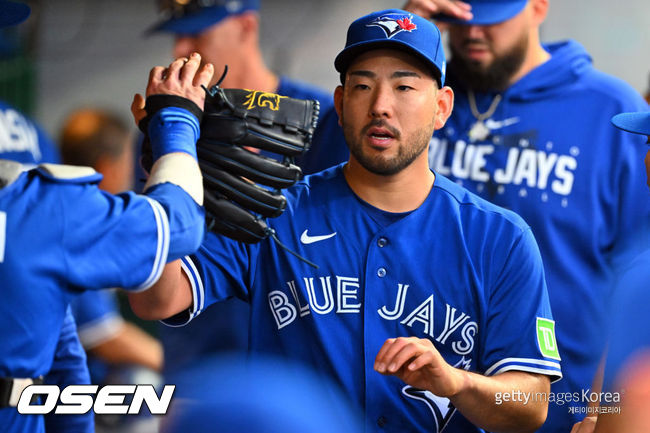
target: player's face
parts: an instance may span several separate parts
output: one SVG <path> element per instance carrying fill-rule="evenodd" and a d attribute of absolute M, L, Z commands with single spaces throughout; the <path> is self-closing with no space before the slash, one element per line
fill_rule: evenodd
<path fill-rule="evenodd" d="M 427 68 L 411 55 L 393 50 L 373 50 L 360 55 L 348 68 L 344 87 L 339 86 L 335 93 L 335 102 L 341 125 L 352 156 L 367 170 L 375 174 L 387 176 L 398 173 L 419 158 L 426 160 L 426 153 L 433 131 L 444 124 L 453 104 L 453 95 L 449 88 L 439 91 L 435 80 Z M 440 109 L 439 95 L 443 95 L 443 110 Z"/>
<path fill-rule="evenodd" d="M 215 73 L 211 85 L 213 85 L 220 77 L 225 65 L 228 65 L 230 72 L 238 70 L 239 58 L 241 52 L 240 48 L 241 40 L 239 36 L 241 35 L 240 22 L 236 16 L 232 16 L 224 19 L 215 24 L 196 35 L 178 35 L 175 40 L 173 53 L 175 58 L 182 57 L 189 57 L 192 52 L 198 52 L 201 56 L 202 65 L 206 63 L 213 63 Z M 227 77 L 226 81 L 222 87 L 227 87 Z"/>
<path fill-rule="evenodd" d="M 523 12 L 504 22 L 493 25 L 482 26 L 474 25 L 451 25 L 449 31 L 449 43 L 452 56 L 450 67 L 459 78 L 471 88 L 482 91 L 495 90 L 503 90 L 509 85 L 513 76 L 520 70 L 526 59 L 529 47 L 530 30 L 531 26 L 530 15 L 526 9 Z"/>

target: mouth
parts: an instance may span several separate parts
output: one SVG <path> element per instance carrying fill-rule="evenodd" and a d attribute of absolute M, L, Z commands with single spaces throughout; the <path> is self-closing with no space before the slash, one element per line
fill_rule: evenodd
<path fill-rule="evenodd" d="M 378 149 L 384 149 L 390 146 L 396 137 L 395 133 L 386 128 L 380 127 L 372 127 L 367 131 L 366 136 L 368 139 L 371 146 Z"/>
<path fill-rule="evenodd" d="M 487 44 L 474 42 L 468 42 L 463 45 L 463 50 L 466 57 L 473 60 L 478 60 L 483 59 L 490 54 L 489 46 Z"/>

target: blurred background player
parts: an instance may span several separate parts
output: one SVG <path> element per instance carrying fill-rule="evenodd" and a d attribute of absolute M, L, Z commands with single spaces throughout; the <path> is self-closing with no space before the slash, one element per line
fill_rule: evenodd
<path fill-rule="evenodd" d="M 142 376 L 146 375 L 146 380 L 161 381 L 153 374 L 162 372 L 163 352 L 160 342 L 134 324 L 121 318 L 116 290 L 87 291 L 72 300 L 71 304 L 81 342 L 88 355 L 88 361 L 92 383 L 102 385 L 117 381 L 121 383 L 142 383 Z M 97 108 L 81 108 L 69 114 L 63 124 L 59 140 L 59 146 L 63 163 L 73 165 L 92 167 L 103 176 L 98 188 L 114 195 L 133 188 L 134 157 L 132 134 L 125 121 L 116 114 Z M 103 431 L 119 428 L 122 432 L 155 430 L 156 418 L 103 416 L 97 415 L 96 419 L 97 429 Z"/>
<path fill-rule="evenodd" d="M 645 244 L 645 251 L 631 261 L 622 271 L 613 294 L 609 312 L 609 319 L 602 333 L 609 336 L 607 348 L 602 391 L 612 395 L 618 393 L 619 401 L 600 401 L 596 416 L 590 417 L 575 425 L 571 433 L 612 433 L 621 432 L 638 433 L 650 431 L 650 414 L 647 409 L 650 399 L 650 326 L 647 319 L 647 309 L 650 304 L 650 293 L 647 288 L 650 277 L 650 245 Z M 612 118 L 612 122 L 618 129 L 641 135 L 650 143 L 650 112 L 621 113 Z M 650 151 L 645 155 L 646 183 L 650 188 Z M 639 196 L 639 200 L 648 200 L 647 189 L 644 196 Z M 636 181 L 641 183 L 641 177 Z"/>
<path fill-rule="evenodd" d="M 269 357 L 242 362 L 240 357 L 208 355 L 197 361 L 186 370 L 177 372 L 173 379 L 177 390 L 160 433 L 230 433 L 253 432 L 276 433 L 357 433 L 363 431 L 361 420 L 352 409 L 353 405 L 336 384 L 327 378 L 314 372 L 303 365 Z"/>
<path fill-rule="evenodd" d="M 175 35 L 173 51 L 174 57 L 183 57 L 192 52 L 200 53 L 204 62 L 214 63 L 216 73 L 211 84 L 215 84 L 227 64 L 228 72 L 220 86 L 224 88 L 240 88 L 264 91 L 300 99 L 314 99 L 320 101 L 321 113 L 334 105 L 331 93 L 311 85 L 276 74 L 268 68 L 264 61 L 259 42 L 260 18 L 259 14 L 260 0 L 227 0 L 214 2 L 169 0 L 159 2 L 163 20 L 151 28 L 149 32 L 165 32 Z M 248 347 L 249 305 L 234 298 L 225 302 L 213 305 L 188 326 L 177 328 L 161 326 L 160 337 L 164 347 L 164 375 L 180 370 L 209 353 L 235 352 L 244 353 Z"/>
<path fill-rule="evenodd" d="M 590 388 L 604 345 L 600 324 L 606 317 L 606 301 L 613 286 L 615 271 L 631 252 L 626 244 L 650 225 L 650 202 L 637 200 L 643 192 L 638 180 L 643 173 L 640 139 L 610 127 L 607 120 L 618 112 L 644 110 L 648 105 L 635 90 L 620 80 L 595 70 L 585 49 L 574 40 L 547 44 L 540 41 L 540 29 L 548 10 L 548 0 L 476 0 L 465 2 L 442 0 L 411 0 L 404 8 L 427 18 L 434 17 L 447 26 L 451 59 L 448 65 L 448 81 L 456 96 L 454 110 L 445 127 L 436 133 L 430 143 L 430 165 L 435 172 L 446 176 L 491 202 L 519 213 L 532 228 L 542 252 L 553 313 L 556 321 L 564 377 L 551 388 L 554 393 L 577 392 Z M 588 402 L 579 401 L 568 405 L 551 404 L 543 432 L 568 431 L 581 416 L 580 411 Z M 315 148 L 324 167 L 341 161 L 328 158 L 339 157 L 345 146 L 334 137 L 322 140 L 326 147 Z"/>

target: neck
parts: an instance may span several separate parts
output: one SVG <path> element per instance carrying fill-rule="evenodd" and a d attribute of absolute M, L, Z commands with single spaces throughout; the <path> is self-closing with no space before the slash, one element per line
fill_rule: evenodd
<path fill-rule="evenodd" d="M 347 183 L 357 196 L 371 205 L 384 211 L 396 213 L 411 211 L 418 208 L 427 198 L 434 183 L 435 177 L 429 168 L 425 153 L 409 166 L 397 174 L 388 176 L 377 175 L 367 170 L 351 155 L 349 162 L 344 167 L 344 173 Z"/>
<path fill-rule="evenodd" d="M 511 78 L 508 85 L 512 85 L 518 81 L 530 72 L 550 59 L 551 55 L 542 47 L 539 36 L 539 31 L 536 29 L 531 31 L 526 58 L 519 69 Z"/>
<path fill-rule="evenodd" d="M 226 88 L 238 88 L 255 90 L 273 93 L 277 93 L 279 82 L 279 77 L 269 70 L 263 60 L 261 53 L 258 51 L 254 51 L 249 55 L 241 55 L 242 60 L 237 66 L 236 70 L 230 69 L 221 87 Z"/>

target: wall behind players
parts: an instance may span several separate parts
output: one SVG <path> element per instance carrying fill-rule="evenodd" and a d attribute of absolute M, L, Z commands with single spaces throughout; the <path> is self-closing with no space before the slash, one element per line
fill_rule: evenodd
<path fill-rule="evenodd" d="M 162 35 L 143 38 L 144 30 L 157 20 L 155 0 L 115 0 L 107 1 L 85 0 L 49 0 L 35 2 L 40 9 L 36 64 L 38 79 L 36 116 L 51 134 L 55 134 L 62 118 L 74 107 L 89 103 L 127 112 L 133 92 L 145 90 L 143 78 L 153 64 L 166 64 L 171 57 L 172 38 Z M 267 62 L 274 70 L 332 89 L 339 81 L 333 67 L 333 58 L 344 44 L 346 28 L 352 20 L 372 10 L 402 6 L 404 2 L 399 0 L 262 0 L 262 45 Z M 542 31 L 544 40 L 553 40 L 570 37 L 578 39 L 592 55 L 596 67 L 624 79 L 640 92 L 646 92 L 650 67 L 650 57 L 637 54 L 647 52 L 650 45 L 650 34 L 647 30 L 647 18 L 650 14 L 650 3 L 646 0 L 625 0 L 625 7 L 612 8 L 610 0 L 550 0 L 550 15 Z"/>

